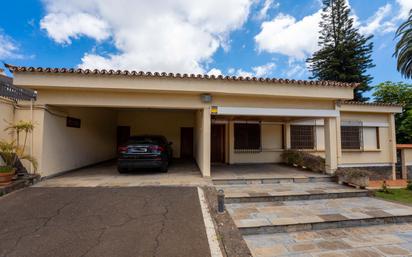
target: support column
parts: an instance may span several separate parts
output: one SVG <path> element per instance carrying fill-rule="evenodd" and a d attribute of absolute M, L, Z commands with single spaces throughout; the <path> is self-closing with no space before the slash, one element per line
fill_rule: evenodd
<path fill-rule="evenodd" d="M 336 131 L 337 149 L 337 164 L 339 165 L 341 162 L 342 157 L 341 140 L 341 120 L 339 115 L 337 118 L 336 116 Z"/>
<path fill-rule="evenodd" d="M 285 149 L 291 149 L 291 129 L 290 131 L 291 126 L 289 122 L 285 123 L 284 130 L 284 135 Z"/>
<path fill-rule="evenodd" d="M 202 155 L 202 165 L 201 169 L 203 177 L 210 177 L 211 175 L 211 171 L 210 173 L 211 167 L 211 112 L 210 107 L 205 107 L 202 112 L 202 144 L 203 148 Z"/>
<path fill-rule="evenodd" d="M 230 164 L 234 164 L 234 123 L 233 121 L 229 121 L 228 126 L 228 131 L 229 131 L 228 136 L 228 140 L 229 148 L 228 146 L 229 155 L 229 159 L 228 163 Z"/>
<path fill-rule="evenodd" d="M 402 175 L 402 179 L 408 180 L 406 179 L 408 179 L 407 174 L 408 176 L 408 172 L 406 162 L 406 158 L 405 153 L 406 155 L 406 150 L 404 149 L 399 150 L 401 151 L 401 161 Z"/>
<path fill-rule="evenodd" d="M 396 138 L 395 121 L 394 114 L 389 114 L 389 142 L 391 159 L 392 167 L 392 179 L 395 180 L 396 180 L 396 171 L 397 155 L 396 142 Z"/>
<path fill-rule="evenodd" d="M 326 173 L 330 174 L 334 174 L 337 168 L 337 163 L 338 157 L 337 152 L 337 119 L 333 117 L 334 118 L 324 118 L 325 140 L 325 167 Z"/>

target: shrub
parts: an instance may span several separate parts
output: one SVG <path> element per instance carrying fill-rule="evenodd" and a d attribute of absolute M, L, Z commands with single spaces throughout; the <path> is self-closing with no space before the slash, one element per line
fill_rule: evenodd
<path fill-rule="evenodd" d="M 301 167 L 305 167 L 313 171 L 318 172 L 324 172 L 325 170 L 325 159 L 321 157 L 313 155 L 303 151 L 287 150 L 283 152 L 281 156 L 284 162 L 289 165 L 296 165 Z"/>
<path fill-rule="evenodd" d="M 384 193 L 389 194 L 391 193 L 389 189 L 388 188 L 386 180 L 384 180 L 382 184 L 381 189 L 378 191 Z"/>
<path fill-rule="evenodd" d="M 301 163 L 301 157 L 297 151 L 287 150 L 288 151 L 284 151 L 281 155 L 282 158 L 285 163 L 291 165 L 298 165 L 296 164 Z"/>
<path fill-rule="evenodd" d="M 8 173 L 13 171 L 13 167 L 9 166 L 0 166 L 0 173 Z"/>
<path fill-rule="evenodd" d="M 407 191 L 408 190 L 412 191 L 412 181 L 410 180 L 409 179 L 406 189 L 407 187 Z"/>
<path fill-rule="evenodd" d="M 28 121 L 20 121 L 13 125 L 10 122 L 8 127 L 4 130 L 10 132 L 10 134 L 15 136 L 17 140 L 8 141 L 0 140 L 0 154 L 5 164 L 1 164 L 3 173 L 11 167 L 15 168 L 16 164 L 20 158 L 20 160 L 24 160 L 22 159 L 29 161 L 33 166 L 35 172 L 37 169 L 37 160 L 33 157 L 25 153 L 26 143 L 27 145 L 28 134 L 33 132 L 34 125 Z M 22 138 L 23 144 L 20 144 L 20 142 Z M 23 132 L 23 138 L 20 137 Z"/>

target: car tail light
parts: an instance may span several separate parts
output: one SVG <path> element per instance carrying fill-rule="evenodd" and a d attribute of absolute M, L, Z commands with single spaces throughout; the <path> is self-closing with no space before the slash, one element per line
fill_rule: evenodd
<path fill-rule="evenodd" d="M 128 149 L 128 147 L 126 146 L 121 146 L 119 147 L 118 148 L 118 153 L 127 153 Z"/>
<path fill-rule="evenodd" d="M 150 146 L 149 149 L 151 152 L 162 152 L 166 149 L 164 147 L 160 146 Z"/>

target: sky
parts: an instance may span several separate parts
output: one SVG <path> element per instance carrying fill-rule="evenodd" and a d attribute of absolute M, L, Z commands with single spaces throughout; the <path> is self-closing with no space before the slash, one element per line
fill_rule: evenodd
<path fill-rule="evenodd" d="M 50 67 L 70 67 L 108 69 L 121 69 L 151 71 L 213 74 L 300 79 L 309 79 L 311 75 L 307 68 L 305 60 L 318 49 L 319 23 L 321 16 L 321 0 L 149 0 L 17 0 L 13 1 L 2 1 L 2 9 L 0 21 L 0 61 L 16 65 Z M 385 81 L 399 81 L 412 82 L 403 78 L 396 70 L 396 61 L 393 55 L 395 43 L 395 32 L 400 23 L 406 19 L 412 6 L 412 0 L 349 0 L 353 18 L 360 32 L 365 35 L 374 35 L 373 61 L 376 66 L 367 72 L 373 76 L 372 86 Z"/>

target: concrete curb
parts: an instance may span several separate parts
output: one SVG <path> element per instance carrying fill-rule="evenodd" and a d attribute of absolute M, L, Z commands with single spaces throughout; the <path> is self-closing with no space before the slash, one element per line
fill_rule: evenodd
<path fill-rule="evenodd" d="M 199 200 L 202 212 L 205 225 L 206 232 L 210 249 L 211 257 L 223 257 L 223 255 L 220 248 L 218 239 L 217 238 L 216 232 L 208 206 L 207 202 L 205 198 L 203 190 L 199 187 L 197 187 L 199 198 Z"/>

